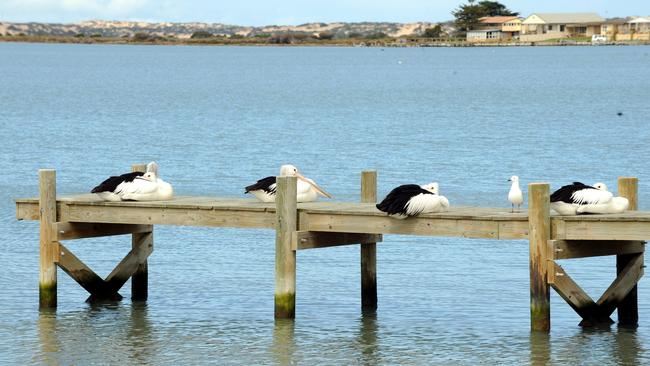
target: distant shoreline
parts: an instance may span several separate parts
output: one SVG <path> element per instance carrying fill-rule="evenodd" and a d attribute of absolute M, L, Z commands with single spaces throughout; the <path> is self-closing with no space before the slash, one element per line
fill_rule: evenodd
<path fill-rule="evenodd" d="M 306 46 L 311 47 L 315 46 L 332 47 L 388 47 L 397 48 L 420 47 L 521 47 L 544 46 L 588 46 L 615 45 L 619 46 L 650 45 L 649 41 L 625 41 L 598 43 L 592 43 L 586 40 L 562 39 L 538 42 L 517 42 L 513 41 L 505 42 L 478 43 L 455 39 L 446 39 L 434 40 L 423 38 L 389 38 L 375 39 L 355 38 L 320 40 L 303 40 L 299 42 L 283 43 L 271 43 L 265 38 L 240 38 L 236 39 L 224 38 L 191 39 L 165 38 L 161 37 L 143 40 L 121 37 L 89 37 L 59 36 L 9 35 L 0 36 L 0 42 L 73 44 L 102 44 L 125 45 L 154 45 L 213 46 L 280 46 L 285 47 Z"/>

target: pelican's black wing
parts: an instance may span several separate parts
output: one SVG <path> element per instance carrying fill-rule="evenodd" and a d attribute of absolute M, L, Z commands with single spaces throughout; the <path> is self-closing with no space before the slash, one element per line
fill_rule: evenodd
<path fill-rule="evenodd" d="M 572 197 L 575 192 L 585 189 L 596 189 L 596 188 L 584 184 L 580 182 L 575 182 L 572 184 L 563 186 L 554 192 L 550 197 L 550 202 L 554 202 L 575 203 Z"/>
<path fill-rule="evenodd" d="M 257 181 L 255 184 L 245 187 L 245 193 L 248 193 L 252 191 L 262 190 L 270 194 L 275 194 L 276 190 L 275 184 L 276 184 L 276 176 L 270 176 Z"/>
<path fill-rule="evenodd" d="M 378 210 L 388 213 L 389 215 L 400 214 L 406 215 L 406 205 L 411 198 L 420 194 L 433 194 L 430 192 L 423 189 L 418 185 L 412 184 L 402 185 L 395 188 L 378 204 L 376 206 Z"/>
<path fill-rule="evenodd" d="M 131 172 L 133 173 L 128 173 L 117 176 L 112 176 L 105 180 L 96 187 L 92 189 L 91 193 L 110 192 L 114 192 L 118 185 L 124 182 L 131 182 L 137 177 L 145 174 L 142 172 Z"/>

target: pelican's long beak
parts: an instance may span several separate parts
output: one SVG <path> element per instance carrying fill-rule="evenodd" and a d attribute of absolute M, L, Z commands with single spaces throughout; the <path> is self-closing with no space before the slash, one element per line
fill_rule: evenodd
<path fill-rule="evenodd" d="M 330 194 L 325 191 L 314 182 L 311 180 L 306 178 L 300 174 L 296 172 L 296 177 L 301 180 L 309 184 L 321 195 L 328 198 L 334 198 Z"/>
<path fill-rule="evenodd" d="M 153 182 L 153 180 L 147 177 L 143 176 L 139 176 L 134 179 L 144 180 L 146 181 Z"/>

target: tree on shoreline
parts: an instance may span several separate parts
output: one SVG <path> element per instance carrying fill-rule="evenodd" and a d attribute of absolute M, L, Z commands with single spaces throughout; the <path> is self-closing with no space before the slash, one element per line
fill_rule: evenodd
<path fill-rule="evenodd" d="M 435 27 L 425 29 L 423 36 L 427 38 L 440 38 L 442 34 L 442 27 L 438 24 L 434 26 Z"/>
<path fill-rule="evenodd" d="M 204 39 L 213 37 L 213 34 L 209 32 L 205 31 L 196 31 L 194 32 L 193 32 L 190 38 L 193 39 Z"/>
<path fill-rule="evenodd" d="M 516 16 L 520 13 L 511 11 L 504 5 L 496 1 L 489 1 L 485 0 L 477 2 L 474 0 L 468 0 L 468 4 L 461 4 L 458 9 L 452 10 L 452 14 L 455 18 L 455 23 L 459 31 L 465 32 L 475 28 L 480 22 L 480 18 L 488 16 Z"/>

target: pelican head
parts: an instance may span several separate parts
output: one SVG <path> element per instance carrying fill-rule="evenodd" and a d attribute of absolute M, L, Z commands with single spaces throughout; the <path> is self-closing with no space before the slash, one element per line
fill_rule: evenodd
<path fill-rule="evenodd" d="M 435 195 L 439 195 L 439 184 L 436 182 L 432 182 L 421 186 L 421 188 L 430 192 Z"/>
<path fill-rule="evenodd" d="M 156 174 L 155 173 L 151 171 L 148 171 L 143 175 L 136 178 L 139 179 L 146 180 L 152 182 L 156 182 L 157 180 Z"/>
<path fill-rule="evenodd" d="M 153 162 L 148 163 L 146 167 L 146 172 L 151 172 L 155 174 L 156 176 L 158 173 L 158 165 L 155 161 L 151 161 Z"/>
<path fill-rule="evenodd" d="M 294 165 L 286 164 L 287 165 L 282 165 L 280 169 L 280 176 L 297 176 L 299 175 L 298 170 Z"/>
<path fill-rule="evenodd" d="M 519 177 L 515 175 L 513 175 L 508 181 L 514 182 L 518 183 L 519 181 Z"/>
<path fill-rule="evenodd" d="M 281 166 L 280 173 L 281 176 L 294 176 L 298 179 L 309 184 L 309 185 L 313 187 L 316 192 L 323 197 L 332 198 L 332 196 L 320 187 L 312 180 L 303 176 L 294 165 L 287 164 Z"/>
<path fill-rule="evenodd" d="M 599 182 L 598 182 L 594 184 L 593 187 L 599 190 L 606 191 L 608 191 L 608 188 L 605 183 Z"/>

